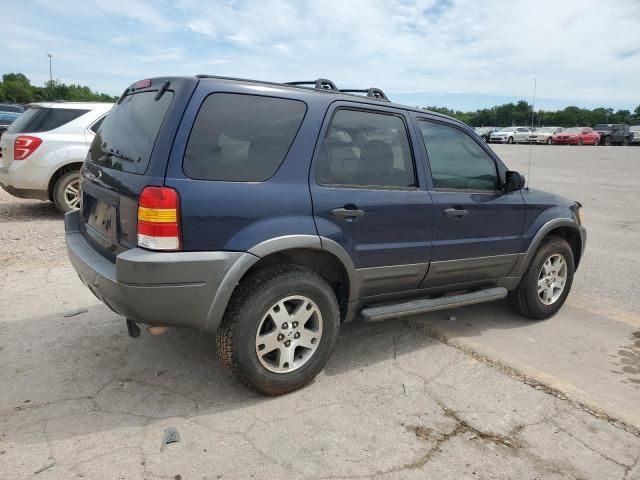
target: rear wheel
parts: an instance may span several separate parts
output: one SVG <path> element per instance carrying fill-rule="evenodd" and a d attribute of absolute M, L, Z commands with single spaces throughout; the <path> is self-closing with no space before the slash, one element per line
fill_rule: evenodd
<path fill-rule="evenodd" d="M 602 141 L 602 144 L 606 146 L 610 146 L 611 144 L 611 138 L 609 136 L 605 136 L 604 139 L 604 141 Z"/>
<path fill-rule="evenodd" d="M 579 146 L 582 146 L 583 145 L 583 141 L 580 137 L 577 142 L 578 147 Z"/>
<path fill-rule="evenodd" d="M 80 202 L 81 198 L 79 172 L 78 170 L 74 170 L 63 175 L 56 181 L 53 192 L 53 200 L 56 206 L 63 214 L 80 208 Z"/>
<path fill-rule="evenodd" d="M 552 143 L 552 139 L 553 138 L 549 137 L 546 142 L 547 145 L 551 145 Z"/>
<path fill-rule="evenodd" d="M 573 254 L 570 246 L 564 239 L 551 236 L 545 239 L 533 258 L 517 289 L 509 293 L 509 299 L 513 307 L 522 315 L 531 319 L 544 319 L 552 316 L 562 307 L 571 288 L 575 268 Z"/>
<path fill-rule="evenodd" d="M 314 272 L 295 265 L 271 266 L 258 271 L 241 282 L 231 299 L 222 324 L 217 333 L 218 355 L 224 367 L 234 376 L 254 391 L 267 396 L 279 395 L 299 389 L 311 381 L 322 369 L 328 360 L 339 329 L 340 317 L 336 296 L 327 282 Z"/>
<path fill-rule="evenodd" d="M 622 144 L 624 146 L 628 146 L 629 142 L 627 138 L 624 138 Z"/>

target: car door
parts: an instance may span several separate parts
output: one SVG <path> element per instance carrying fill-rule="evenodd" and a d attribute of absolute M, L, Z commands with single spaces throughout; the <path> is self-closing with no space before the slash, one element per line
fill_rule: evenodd
<path fill-rule="evenodd" d="M 514 138 L 516 142 L 527 142 L 530 133 L 529 129 L 520 127 L 522 128 L 516 128 L 515 136 Z"/>
<path fill-rule="evenodd" d="M 508 275 L 523 247 L 522 233 L 525 215 L 525 204 L 520 191 L 504 192 L 502 186 L 506 168 L 492 152 L 474 138 L 460 125 L 439 119 L 416 116 L 417 131 L 423 141 L 423 152 L 427 159 L 428 173 L 435 220 L 433 226 L 433 247 L 429 271 L 421 287 L 430 287 L 488 281 Z"/>
<path fill-rule="evenodd" d="M 431 253 L 431 242 L 433 215 L 431 198 L 425 187 L 424 169 L 415 168 L 414 147 L 416 136 L 404 111 L 348 102 L 335 102 L 329 109 L 320 135 L 310 176 L 310 184 L 315 222 L 324 247 L 336 244 L 350 256 L 355 268 L 357 298 L 416 289 L 426 274 Z"/>

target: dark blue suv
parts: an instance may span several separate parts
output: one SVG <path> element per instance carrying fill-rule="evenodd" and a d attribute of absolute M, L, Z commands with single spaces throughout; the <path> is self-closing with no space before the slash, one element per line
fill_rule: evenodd
<path fill-rule="evenodd" d="M 82 280 L 103 303 L 126 318 L 131 336 L 138 336 L 142 322 L 156 335 L 169 326 L 188 326 L 217 334 L 218 354 L 225 367 L 251 388 L 265 395 L 283 394 L 305 385 L 322 369 L 328 359 L 341 323 L 359 317 L 378 320 L 510 297 L 513 306 L 525 316 L 536 320 L 551 316 L 563 305 L 585 247 L 586 232 L 581 223 L 580 204 L 549 193 L 524 188 L 524 176 L 509 170 L 473 130 L 458 121 L 436 113 L 390 103 L 380 89 L 341 91 L 329 80 L 283 84 L 207 76 L 145 79 L 127 88 L 96 134 L 82 171 L 82 208 L 64 217 L 69 258 Z"/>

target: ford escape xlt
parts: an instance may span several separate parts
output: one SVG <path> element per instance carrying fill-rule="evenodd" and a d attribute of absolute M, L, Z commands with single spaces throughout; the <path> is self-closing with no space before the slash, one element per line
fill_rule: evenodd
<path fill-rule="evenodd" d="M 9 193 L 17 197 L 53 201 L 59 210 L 63 213 L 79 208 L 80 201 L 79 180 L 79 171 L 85 159 L 90 144 L 102 120 L 111 107 L 112 103 L 49 102 L 30 104 L 28 110 L 18 117 L 0 139 L 0 186 Z"/>
<path fill-rule="evenodd" d="M 130 335 L 139 335 L 138 322 L 158 326 L 189 326 L 217 334 L 218 353 L 223 365 L 250 388 L 270 396 L 298 389 L 314 378 L 329 358 L 341 323 L 359 315 L 366 319 L 385 319 L 509 297 L 516 310 L 532 320 L 551 317 L 564 303 L 585 247 L 586 234 L 581 221 L 579 203 L 533 189 L 523 189 L 524 177 L 508 169 L 470 128 L 446 116 L 390 103 L 380 89 L 363 90 L 360 96 L 339 91 L 328 79 L 295 85 L 202 76 L 145 80 L 128 87 L 98 130 L 81 173 L 82 207 L 64 217 L 69 258 L 84 283 L 112 310 L 126 317 Z"/>

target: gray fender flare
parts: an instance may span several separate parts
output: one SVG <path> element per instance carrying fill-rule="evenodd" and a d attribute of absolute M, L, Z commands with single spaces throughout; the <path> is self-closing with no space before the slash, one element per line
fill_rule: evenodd
<path fill-rule="evenodd" d="M 540 227 L 532 239 L 526 251 L 520 255 L 514 267 L 509 275 L 511 277 L 520 277 L 524 274 L 543 239 L 553 230 L 560 227 L 568 227 L 576 231 L 582 239 L 583 234 L 578 223 L 572 219 L 564 218 L 556 218 L 547 222 Z"/>
<path fill-rule="evenodd" d="M 349 302 L 354 294 L 355 280 L 355 270 L 352 260 L 342 246 L 332 240 L 314 235 L 288 235 L 267 240 L 256 245 L 250 249 L 239 258 L 226 273 L 216 291 L 202 329 L 209 332 L 215 332 L 219 327 L 230 299 L 235 289 L 247 271 L 262 258 L 274 253 L 294 249 L 324 250 L 336 256 L 343 265 L 347 274 L 350 283 Z"/>

